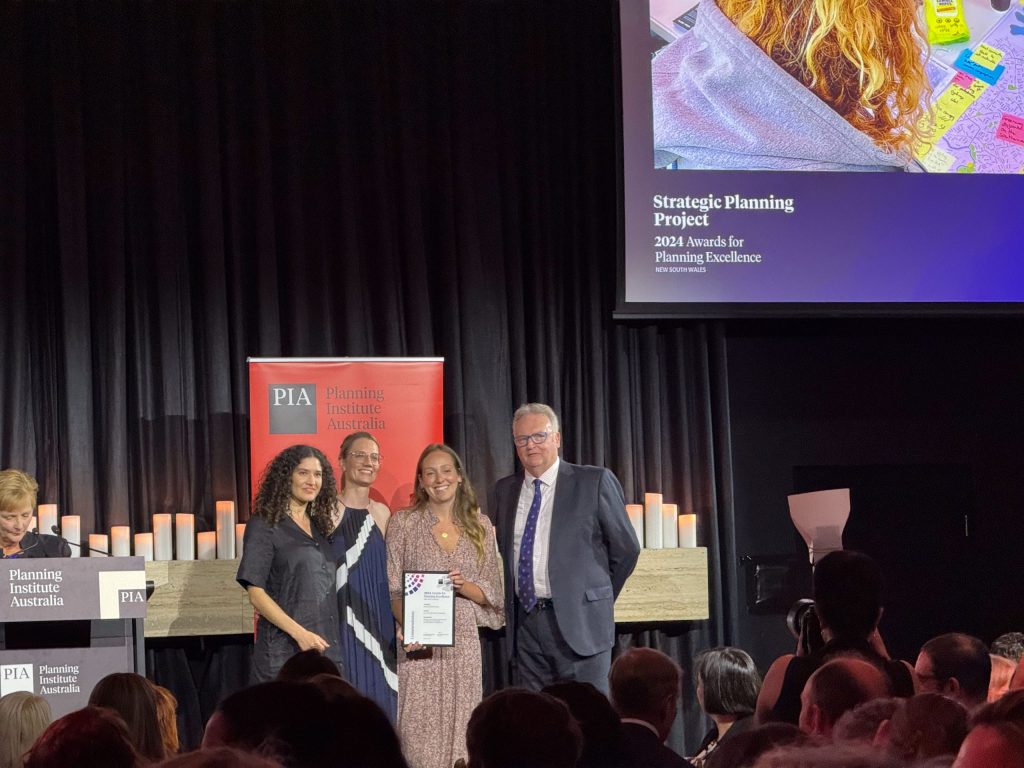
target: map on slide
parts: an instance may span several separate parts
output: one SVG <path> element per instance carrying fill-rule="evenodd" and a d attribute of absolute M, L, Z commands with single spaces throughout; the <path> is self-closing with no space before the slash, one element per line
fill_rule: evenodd
<path fill-rule="evenodd" d="M 916 156 L 927 171 L 935 173 L 1024 173 L 1024 1 L 1014 4 L 980 41 L 962 50 L 951 67 L 933 59 L 929 62 L 929 71 L 936 86 L 933 100 L 932 130 L 926 142 L 918 146 Z"/>

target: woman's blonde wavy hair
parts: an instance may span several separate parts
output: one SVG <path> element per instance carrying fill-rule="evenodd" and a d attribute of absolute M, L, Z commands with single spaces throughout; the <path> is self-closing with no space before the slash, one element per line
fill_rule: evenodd
<path fill-rule="evenodd" d="M 924 61 L 924 36 L 915 0 L 716 0 L 720 8 L 736 26 L 775 61 L 856 128 L 870 137 L 879 147 L 894 153 L 909 155 L 923 136 L 922 119 L 927 113 L 931 88 L 926 77 Z"/>

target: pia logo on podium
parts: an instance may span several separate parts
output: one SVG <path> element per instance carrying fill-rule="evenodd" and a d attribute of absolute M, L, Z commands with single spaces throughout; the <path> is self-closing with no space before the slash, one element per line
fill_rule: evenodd
<path fill-rule="evenodd" d="M 316 385 L 312 383 L 305 384 L 269 384 L 268 394 L 270 417 L 270 434 L 317 434 L 316 397 Z"/>
<path fill-rule="evenodd" d="M 22 664 L 8 664 L 0 665 L 0 696 L 19 691 L 34 693 L 35 689 L 34 683 L 35 679 L 33 664 L 28 663 Z"/>

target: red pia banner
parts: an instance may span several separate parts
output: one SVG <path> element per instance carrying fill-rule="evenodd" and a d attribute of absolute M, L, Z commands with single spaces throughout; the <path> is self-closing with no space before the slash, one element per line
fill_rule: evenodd
<path fill-rule="evenodd" d="M 340 486 L 339 448 L 342 441 L 350 432 L 367 431 L 379 441 L 382 464 L 371 495 L 394 510 L 408 506 L 418 457 L 427 444 L 443 441 L 443 358 L 249 358 L 250 416 L 250 457 L 253 497 L 264 469 L 273 456 L 292 444 L 307 444 L 320 448 L 331 461 Z"/>

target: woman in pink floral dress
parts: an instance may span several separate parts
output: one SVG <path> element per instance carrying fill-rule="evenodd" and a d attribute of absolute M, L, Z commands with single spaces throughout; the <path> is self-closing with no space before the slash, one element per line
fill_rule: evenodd
<path fill-rule="evenodd" d="M 413 643 L 399 650 L 398 730 L 410 768 L 450 768 L 457 759 L 466 757 L 465 732 L 471 713 L 482 698 L 482 668 L 478 626 L 497 627 L 504 625 L 502 584 L 494 531 L 488 519 L 480 512 L 476 497 L 457 454 L 446 445 L 432 444 L 423 451 L 418 462 L 413 507 L 396 513 L 387 528 L 388 576 L 393 609 L 399 624 L 402 619 L 403 571 L 447 571 L 456 592 L 455 646 L 423 648 Z"/>

